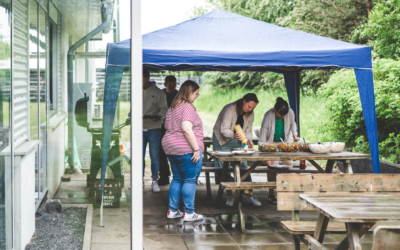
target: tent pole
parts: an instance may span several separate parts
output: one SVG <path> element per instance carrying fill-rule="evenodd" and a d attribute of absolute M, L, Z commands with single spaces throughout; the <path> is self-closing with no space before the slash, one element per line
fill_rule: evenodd
<path fill-rule="evenodd" d="M 295 112 L 295 119 L 297 126 L 298 135 L 300 138 L 300 118 L 299 113 L 300 115 L 300 85 L 301 81 L 300 78 L 300 71 L 297 71 L 295 74 Z"/>

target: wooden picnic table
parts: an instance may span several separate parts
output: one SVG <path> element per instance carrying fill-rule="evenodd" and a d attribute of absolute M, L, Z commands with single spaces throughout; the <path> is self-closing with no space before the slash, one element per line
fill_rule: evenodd
<path fill-rule="evenodd" d="M 235 182 L 239 183 L 245 180 L 249 174 L 250 174 L 259 166 L 264 162 L 273 160 L 277 161 L 288 160 L 308 160 L 320 173 L 332 173 L 334 161 L 344 161 L 345 173 L 353 173 L 350 162 L 350 159 L 368 159 L 370 155 L 348 152 L 319 154 L 307 152 L 256 152 L 251 155 L 216 156 L 211 156 L 217 161 L 223 161 L 222 180 L 221 182 L 227 182 L 226 177 L 228 173 L 229 162 L 232 162 L 235 175 Z M 247 170 L 243 176 L 240 175 L 239 163 L 245 161 L 250 161 L 254 162 L 251 167 Z M 220 185 L 216 202 L 218 208 L 221 205 L 223 193 L 223 189 Z M 315 162 L 317 160 L 327 160 L 327 164 L 324 170 L 319 164 Z"/>
<path fill-rule="evenodd" d="M 325 249 L 321 243 L 325 234 L 329 221 L 332 220 L 336 222 L 344 222 L 346 227 L 347 237 L 334 249 L 342 249 L 361 250 L 360 238 L 377 222 L 386 221 L 400 222 L 400 214 L 399 210 L 400 206 L 400 193 L 372 193 L 370 194 L 360 195 L 359 193 L 337 194 L 322 193 L 312 194 L 300 194 L 299 197 L 320 212 L 314 235 L 310 243 L 318 249 Z"/>

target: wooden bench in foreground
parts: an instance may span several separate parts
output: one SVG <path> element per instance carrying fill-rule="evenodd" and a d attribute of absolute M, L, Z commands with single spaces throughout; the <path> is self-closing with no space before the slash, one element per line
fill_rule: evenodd
<path fill-rule="evenodd" d="M 391 211 L 393 208 L 400 207 L 400 199 L 393 199 L 392 197 L 390 201 L 392 208 L 383 207 L 379 202 L 368 204 L 367 210 L 354 212 L 352 211 L 341 211 L 342 204 L 339 199 L 344 196 L 358 197 L 359 198 L 363 196 L 369 200 L 371 196 L 378 196 L 384 199 L 389 196 L 391 197 L 395 195 L 400 198 L 400 175 L 390 174 L 340 174 L 336 175 L 328 174 L 305 174 L 301 175 L 293 174 L 282 174 L 277 176 L 277 208 L 281 211 L 292 211 L 292 221 L 281 221 L 282 226 L 292 235 L 293 243 L 293 249 L 300 250 L 300 240 L 312 249 L 327 249 L 321 244 L 326 233 L 336 234 L 347 234 L 345 223 L 341 222 L 329 221 L 329 218 L 320 213 L 318 221 L 300 221 L 299 211 L 310 210 L 316 209 L 298 196 L 300 195 L 329 194 L 328 201 L 332 200 L 329 206 L 335 211 L 346 213 L 352 218 L 369 222 L 367 218 L 362 218 L 363 214 L 376 215 L 383 213 L 387 214 L 394 213 L 398 214 L 398 211 Z M 365 226 L 359 229 L 360 238 L 367 230 L 372 230 L 379 225 L 383 225 L 392 224 L 399 225 L 399 222 L 378 222 L 377 224 L 371 223 L 372 228 Z M 349 241 L 342 241 L 336 249 L 349 249 Z M 358 202 L 351 198 L 346 201 L 352 207 L 356 210 Z M 360 227 L 364 226 L 360 223 Z"/>
<path fill-rule="evenodd" d="M 259 166 L 255 169 L 254 169 L 252 173 L 319 173 L 321 172 L 317 169 L 301 169 L 297 168 L 287 169 L 273 169 L 269 168 L 266 166 Z M 221 174 L 223 169 L 218 167 L 214 167 L 214 162 L 203 162 L 203 167 L 201 171 L 205 173 L 206 179 L 207 199 L 212 199 L 211 186 L 210 176 L 209 172 L 217 173 L 217 172 Z M 233 168 L 229 168 L 227 172 L 233 172 Z M 335 169 L 334 168 L 333 173 L 338 173 L 339 171 Z M 242 172 L 247 172 L 244 170 L 242 170 Z"/>

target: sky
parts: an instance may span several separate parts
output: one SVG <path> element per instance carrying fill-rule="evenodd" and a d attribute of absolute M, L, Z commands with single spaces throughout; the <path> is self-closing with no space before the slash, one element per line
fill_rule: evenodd
<path fill-rule="evenodd" d="M 144 34 L 160 29 L 174 25 L 190 19 L 189 16 L 194 6 L 206 6 L 207 4 L 205 0 L 141 0 L 141 20 L 142 34 Z M 130 29 L 130 13 L 129 8 L 130 0 L 119 0 L 120 2 L 121 32 L 121 40 L 129 39 L 130 33 L 122 31 Z"/>

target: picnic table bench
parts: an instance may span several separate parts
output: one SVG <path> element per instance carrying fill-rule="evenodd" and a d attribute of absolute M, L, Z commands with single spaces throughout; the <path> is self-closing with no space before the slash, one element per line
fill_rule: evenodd
<path fill-rule="evenodd" d="M 293 249 L 300 249 L 300 241 L 308 245 L 310 249 L 327 249 L 321 244 L 326 233 L 347 233 L 347 237 L 334 249 L 361 249 L 360 238 L 377 223 L 384 221 L 400 223 L 400 201 L 400 175 L 386 174 L 341 174 L 337 175 L 321 174 L 306 174 L 302 175 L 282 174 L 277 177 L 278 211 L 292 211 L 292 221 L 281 221 L 282 226 L 293 236 Z M 318 221 L 300 221 L 299 212 L 304 210 L 316 210 L 320 212 Z"/>

